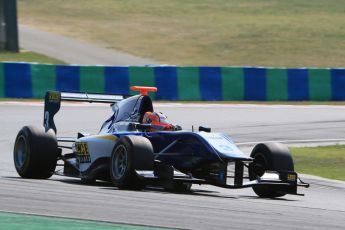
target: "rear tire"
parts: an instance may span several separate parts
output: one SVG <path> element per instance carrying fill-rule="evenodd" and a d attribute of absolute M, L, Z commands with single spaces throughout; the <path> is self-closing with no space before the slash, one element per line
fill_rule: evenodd
<path fill-rule="evenodd" d="M 250 156 L 255 159 L 250 165 L 249 174 L 250 180 L 254 180 L 258 177 L 261 177 L 264 171 L 294 171 L 294 165 L 293 160 L 291 154 L 286 146 L 282 144 L 278 143 L 268 143 L 264 144 L 259 144 L 254 147 Z M 276 191 L 274 187 L 267 185 L 260 185 L 253 187 L 254 192 L 260 197 L 271 198 L 275 198 L 283 196 L 287 194 L 280 192 Z"/>
<path fill-rule="evenodd" d="M 46 179 L 52 176 L 55 170 L 57 162 L 58 153 L 58 149 L 57 142 L 55 134 L 53 130 L 48 130 L 46 133 L 44 127 L 24 126 L 19 132 L 16 138 L 14 149 L 14 162 L 16 170 L 20 176 L 24 178 L 39 179 Z"/>
<path fill-rule="evenodd" d="M 136 170 L 153 170 L 153 148 L 151 142 L 147 138 L 139 136 L 123 136 L 116 144 L 112 153 L 110 165 L 110 173 L 111 179 L 114 185 L 120 189 L 125 189 L 136 190 L 141 189 L 145 186 L 135 171 Z"/>

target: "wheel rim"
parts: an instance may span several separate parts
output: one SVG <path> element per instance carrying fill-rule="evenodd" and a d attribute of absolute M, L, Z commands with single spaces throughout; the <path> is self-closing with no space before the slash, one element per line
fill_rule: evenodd
<path fill-rule="evenodd" d="M 125 174 L 127 167 L 128 161 L 127 156 L 127 152 L 126 148 L 122 145 L 121 145 L 117 147 L 115 151 L 113 162 L 112 172 L 115 179 L 119 179 L 122 178 Z"/>
<path fill-rule="evenodd" d="M 255 179 L 257 176 L 261 177 L 267 169 L 267 164 L 265 159 L 262 154 L 258 153 L 254 158 L 254 163 L 253 161 L 254 165 L 254 171 L 251 173 L 253 173 L 251 177 L 251 179 Z M 263 170 L 263 172 L 259 173 L 258 172 L 256 168 L 255 170 L 255 167 L 259 167 L 258 166 L 260 167 L 260 171 Z"/>
<path fill-rule="evenodd" d="M 15 152 L 14 156 L 15 166 L 18 168 L 23 168 L 27 157 L 28 156 L 27 149 L 27 144 L 25 138 L 22 136 L 20 136 L 17 141 L 16 144 Z"/>

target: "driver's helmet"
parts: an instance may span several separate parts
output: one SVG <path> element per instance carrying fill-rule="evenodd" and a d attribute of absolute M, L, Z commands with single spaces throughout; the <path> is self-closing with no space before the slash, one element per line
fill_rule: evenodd
<path fill-rule="evenodd" d="M 163 113 L 159 112 L 146 112 L 143 117 L 143 124 L 151 124 L 151 128 L 148 130 L 152 132 L 156 131 L 160 131 L 164 130 L 165 131 L 174 130 L 174 126 L 168 122 L 167 118 Z"/>

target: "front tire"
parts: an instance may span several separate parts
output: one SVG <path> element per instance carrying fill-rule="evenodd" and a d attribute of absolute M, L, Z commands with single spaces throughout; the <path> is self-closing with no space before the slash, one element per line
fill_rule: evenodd
<path fill-rule="evenodd" d="M 24 126 L 19 132 L 16 138 L 14 149 L 14 162 L 16 170 L 20 176 L 24 178 L 39 179 L 46 179 L 52 176 L 55 170 L 57 162 L 58 153 L 58 149 L 57 142 L 55 134 L 53 130 L 48 130 L 46 133 L 44 127 Z"/>
<path fill-rule="evenodd" d="M 249 173 L 250 180 L 254 180 L 258 177 L 261 177 L 265 171 L 294 171 L 294 166 L 293 159 L 290 152 L 286 146 L 280 143 L 268 143 L 264 144 L 259 144 L 254 147 L 250 156 L 255 160 L 250 164 L 250 168 Z M 273 186 L 265 185 L 259 185 L 253 187 L 253 191 L 260 197 L 269 198 L 275 198 L 284 196 L 286 194 L 276 190 Z"/>
<path fill-rule="evenodd" d="M 136 170 L 153 170 L 153 148 L 151 142 L 147 138 L 139 136 L 123 136 L 116 144 L 112 153 L 110 167 L 110 173 L 111 179 L 114 185 L 120 189 L 133 189 L 137 190 L 142 188 L 144 185 L 135 171 Z"/>

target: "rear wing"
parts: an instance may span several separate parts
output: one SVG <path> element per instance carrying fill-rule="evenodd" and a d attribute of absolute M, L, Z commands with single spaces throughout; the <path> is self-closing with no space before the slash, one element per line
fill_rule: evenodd
<path fill-rule="evenodd" d="M 44 125 L 46 131 L 52 128 L 57 134 L 57 130 L 54 122 L 54 118 L 55 114 L 59 111 L 61 105 L 61 101 L 87 102 L 92 103 L 106 103 L 111 104 L 116 103 L 128 97 L 127 95 L 100 94 L 78 93 L 66 92 L 52 91 L 48 91 L 45 96 L 44 111 L 44 121 L 43 125 Z"/>

